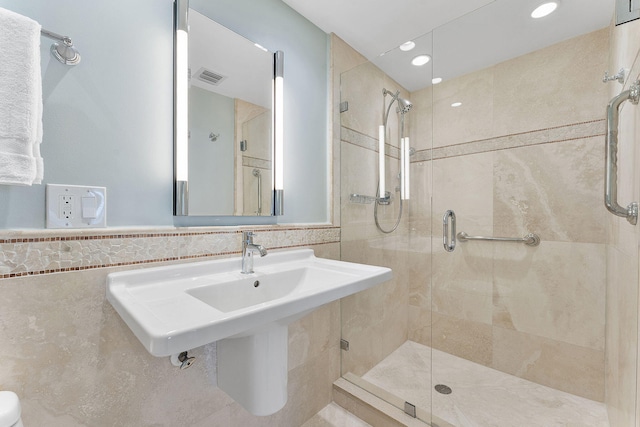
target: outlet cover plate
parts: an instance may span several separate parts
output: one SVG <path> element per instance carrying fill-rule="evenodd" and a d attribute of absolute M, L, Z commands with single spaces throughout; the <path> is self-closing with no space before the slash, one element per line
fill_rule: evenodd
<path fill-rule="evenodd" d="M 67 185 L 47 184 L 45 197 L 46 199 L 46 228 L 95 228 L 106 227 L 106 187 Z"/>

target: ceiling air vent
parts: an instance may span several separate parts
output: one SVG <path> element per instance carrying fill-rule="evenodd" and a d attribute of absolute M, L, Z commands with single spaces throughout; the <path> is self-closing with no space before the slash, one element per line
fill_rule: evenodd
<path fill-rule="evenodd" d="M 201 68 L 197 73 L 197 77 L 201 80 L 207 83 L 214 85 L 219 85 L 221 81 L 222 81 L 227 77 L 207 69 Z"/>

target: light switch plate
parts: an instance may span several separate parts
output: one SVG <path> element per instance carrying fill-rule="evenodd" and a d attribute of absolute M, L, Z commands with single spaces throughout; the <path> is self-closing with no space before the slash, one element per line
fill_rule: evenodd
<path fill-rule="evenodd" d="M 106 208 L 107 204 L 105 187 L 82 186 L 70 185 L 46 184 L 46 228 L 91 228 L 106 227 Z"/>

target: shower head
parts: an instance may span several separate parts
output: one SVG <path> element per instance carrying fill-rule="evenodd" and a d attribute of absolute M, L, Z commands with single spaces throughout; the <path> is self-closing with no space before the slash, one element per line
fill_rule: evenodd
<path fill-rule="evenodd" d="M 396 110 L 402 114 L 404 114 L 410 111 L 413 105 L 410 101 L 399 96 L 397 96 L 398 106 L 398 110 Z"/>
<path fill-rule="evenodd" d="M 59 61 L 64 64 L 69 65 L 75 65 L 79 63 L 81 59 L 80 55 L 73 45 L 71 39 L 64 36 L 62 44 L 56 43 L 52 44 L 51 48 L 51 52 L 54 57 Z"/>

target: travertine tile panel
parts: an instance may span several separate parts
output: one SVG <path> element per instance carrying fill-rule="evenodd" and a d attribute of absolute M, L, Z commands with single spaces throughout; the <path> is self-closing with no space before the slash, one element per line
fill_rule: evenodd
<path fill-rule="evenodd" d="M 608 102 L 607 86 L 599 83 L 602 78 L 603 70 L 607 69 L 609 39 L 607 28 L 565 41 L 520 57 L 493 66 L 495 82 L 493 96 L 493 136 L 510 134 L 603 118 L 604 114 L 603 106 Z"/>
<path fill-rule="evenodd" d="M 588 138 L 501 151 L 495 152 L 494 231 L 499 236 L 523 236 L 529 233 L 536 233 L 544 240 L 603 243 L 605 238 L 604 222 L 605 210 L 600 208 L 602 204 L 604 152 L 601 137 Z"/>
<path fill-rule="evenodd" d="M 470 235 L 489 234 L 493 233 L 493 153 L 482 153 L 473 155 L 442 159 L 433 162 L 433 235 L 439 235 L 442 231 L 442 218 L 446 210 L 454 210 L 457 218 L 457 232 L 464 231 Z"/>
<path fill-rule="evenodd" d="M 452 252 L 446 252 L 441 244 L 434 247 L 433 257 L 432 311 L 453 318 L 491 325 L 493 309 L 493 265 L 492 252 L 487 250 L 486 242 L 458 242 L 458 247 Z"/>
<path fill-rule="evenodd" d="M 433 134 L 433 105 L 433 87 L 429 86 L 425 88 L 410 94 L 410 101 L 414 104 L 410 113 L 411 122 L 409 126 L 410 132 L 409 134 L 411 143 L 411 147 L 417 150 L 423 150 L 432 148 Z"/>
<path fill-rule="evenodd" d="M 433 121 L 434 125 L 433 134 L 433 147 L 441 147 L 494 136 L 492 132 L 493 113 L 494 71 L 491 67 L 456 78 L 452 80 L 445 81 L 433 87 Z M 454 102 L 462 102 L 460 107 L 451 107 Z M 496 79 L 499 85 L 504 84 Z"/>
<path fill-rule="evenodd" d="M 634 424 L 636 399 L 632 398 L 635 394 L 638 371 L 637 361 L 638 349 L 638 257 L 629 256 L 611 246 L 607 249 L 607 289 L 605 371 L 605 395 L 612 427 L 622 427 Z"/>
<path fill-rule="evenodd" d="M 331 33 L 332 63 L 333 71 L 336 73 L 341 73 L 349 70 L 367 62 L 368 62 L 366 58 L 350 46 L 339 37 L 333 33 Z"/>
<path fill-rule="evenodd" d="M 432 347 L 432 313 L 429 307 L 423 306 L 418 306 L 410 305 L 408 309 L 409 311 L 409 323 L 408 340 L 428 346 Z"/>
<path fill-rule="evenodd" d="M 499 327 L 493 327 L 493 368 L 525 379 L 579 396 L 602 402 L 604 398 L 604 352 L 600 350 L 594 350 Z"/>
<path fill-rule="evenodd" d="M 295 322 L 289 326 L 289 343 L 288 366 L 290 370 L 302 365 L 306 362 L 313 356 L 331 349 L 337 353 L 340 337 L 340 309 L 339 302 L 336 301 L 325 305 L 317 309 L 297 322 Z"/>
<path fill-rule="evenodd" d="M 350 352 L 342 352 L 342 373 L 351 372 L 360 376 L 394 350 L 407 339 L 408 327 L 408 315 L 407 311 L 409 292 L 406 251 L 398 251 L 396 247 L 398 240 L 391 235 L 387 247 L 383 238 L 379 247 L 372 247 L 367 240 L 342 242 L 342 260 L 351 261 L 390 267 L 393 271 L 394 277 L 387 282 L 341 300 L 342 337 L 350 342 Z"/>
<path fill-rule="evenodd" d="M 108 270 L 90 270 L 82 272 L 46 275 L 2 280 L 0 284 L 0 304 L 3 308 L 0 338 L 0 355 L 8 364 L 8 371 L 0 370 L 0 381 L 5 389 L 16 390 L 24 405 L 23 420 L 28 425 L 72 425 L 85 426 L 108 425 L 160 425 L 191 424 L 223 408 L 231 401 L 212 386 L 214 370 L 206 362 L 209 350 L 205 346 L 192 352 L 201 362 L 188 371 L 178 371 L 165 359 L 150 356 L 105 299 L 103 283 Z"/>
<path fill-rule="evenodd" d="M 493 349 L 492 338 L 492 329 L 491 325 L 471 321 L 452 317 L 432 312 L 432 346 L 437 349 L 468 360 L 487 366 L 491 366 Z"/>
<path fill-rule="evenodd" d="M 494 273 L 495 287 L 493 325 L 597 350 L 604 350 L 605 300 L 605 247 L 600 244 L 581 244 L 543 241 L 540 246 L 533 248 L 522 245 L 496 244 Z"/>
<path fill-rule="evenodd" d="M 410 194 L 410 200 L 406 202 L 407 206 L 406 210 L 410 217 L 412 223 L 426 224 L 431 215 L 432 173 L 432 166 L 431 162 L 413 162 L 410 167 L 410 179 L 411 183 Z M 419 234 L 430 235 L 427 229 L 418 229 Z"/>
<path fill-rule="evenodd" d="M 368 62 L 341 74 L 341 102 L 349 102 L 349 110 L 342 113 L 340 117 L 342 126 L 377 139 L 378 135 L 378 128 L 382 123 L 382 89 L 384 85 L 384 74 L 376 66 Z M 373 90 L 370 88 L 379 88 L 379 90 Z"/>

